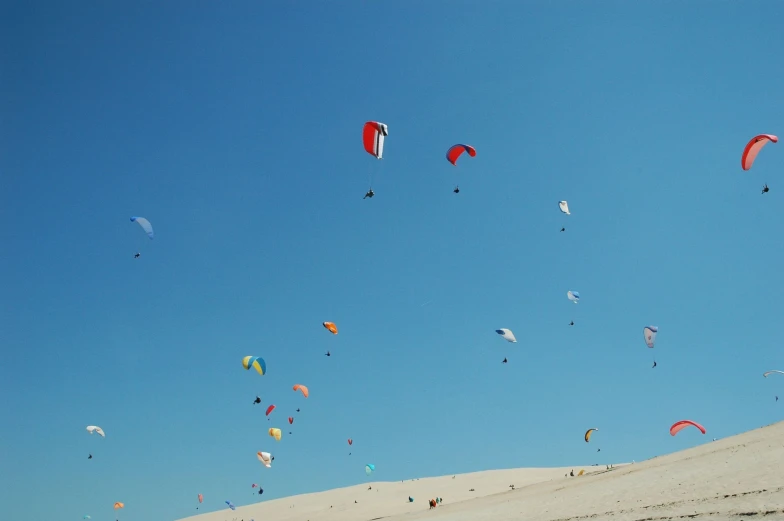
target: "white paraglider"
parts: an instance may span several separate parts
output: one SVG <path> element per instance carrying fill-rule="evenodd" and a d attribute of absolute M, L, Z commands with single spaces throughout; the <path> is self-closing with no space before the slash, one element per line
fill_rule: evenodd
<path fill-rule="evenodd" d="M 501 335 L 501 337 L 508 341 L 513 343 L 517 342 L 517 341 L 512 331 L 508 329 L 504 328 L 500 329 L 497 329 L 496 332 L 497 334 Z"/>

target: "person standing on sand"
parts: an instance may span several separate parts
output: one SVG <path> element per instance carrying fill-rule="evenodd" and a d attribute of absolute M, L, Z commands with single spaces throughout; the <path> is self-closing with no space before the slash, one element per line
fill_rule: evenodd
<path fill-rule="evenodd" d="M 574 477 L 574 475 L 573 468 L 570 472 L 570 476 L 573 477 Z"/>

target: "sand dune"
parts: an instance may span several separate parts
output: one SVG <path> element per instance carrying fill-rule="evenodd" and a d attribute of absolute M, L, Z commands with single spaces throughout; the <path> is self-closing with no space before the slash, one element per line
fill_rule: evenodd
<path fill-rule="evenodd" d="M 272 520 L 277 521 L 368 521 L 382 519 L 386 521 L 432 519 L 443 521 L 519 520 L 532 521 L 559 521 L 588 519 L 626 521 L 652 521 L 676 519 L 691 519 L 711 521 L 754 519 L 784 520 L 784 422 L 773 425 L 676 453 L 629 465 L 618 466 L 608 471 L 603 467 L 584 467 L 586 475 L 578 477 L 564 477 L 572 468 L 524 469 L 497 470 L 397 482 L 377 482 L 322 492 L 289 497 L 187 518 L 192 521 Z M 445 502 L 431 511 L 426 501 L 439 495 Z M 416 499 L 414 503 L 407 502 L 410 495 Z"/>

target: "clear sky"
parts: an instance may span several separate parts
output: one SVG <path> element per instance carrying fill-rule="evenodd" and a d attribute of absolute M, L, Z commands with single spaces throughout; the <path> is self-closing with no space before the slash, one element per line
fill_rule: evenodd
<path fill-rule="evenodd" d="M 766 2 L 399 1 L 267 2 L 151 1 L 125 2 L 3 2 L 0 11 L 0 146 L 2 266 L 0 499 L 6 520 L 114 520 L 113 502 L 126 503 L 120 519 L 162 521 L 196 514 L 198 492 L 205 495 L 202 511 L 363 482 L 365 463 L 376 464 L 375 481 L 509 467 L 603 464 L 651 458 L 783 419 L 784 380 L 761 372 L 784 367 L 780 338 L 783 271 L 784 144 L 767 145 L 749 173 L 739 167 L 742 148 L 756 133 L 784 134 L 783 4 Z M 379 162 L 362 150 L 361 127 L 369 119 L 390 125 L 384 158 Z M 471 143 L 478 153 L 451 166 L 443 154 L 452 143 Z M 707 426 L 705 437 L 692 428 L 671 438 L 668 426 L 686 417 Z M 244 355 L 264 356 L 268 375 L 242 370 Z M 642 327 L 660 326 L 655 355 L 644 346 Z M 128 218 L 146 216 L 156 229 L 153 242 Z M 263 449 L 277 456 L 272 469 L 263 468 L 254 455 Z M 519 342 L 507 344 L 493 330 L 511 327 Z M 307 401 L 290 388 L 298 382 L 311 388 Z M 285 430 L 280 443 L 266 435 L 272 425 Z M 106 430 L 106 439 L 86 434 L 91 423 Z M 376 198 L 363 201 L 371 170 Z M 321 327 L 325 319 L 338 323 L 337 337 Z M 600 428 L 589 445 L 581 438 L 588 427 Z M 571 288 L 583 296 L 577 306 L 565 298 Z M 558 212 L 561 199 L 569 200 L 571 216 Z M 252 496 L 252 482 L 264 486 L 264 496 Z M 269 403 L 278 405 L 269 422 L 263 412 Z"/>

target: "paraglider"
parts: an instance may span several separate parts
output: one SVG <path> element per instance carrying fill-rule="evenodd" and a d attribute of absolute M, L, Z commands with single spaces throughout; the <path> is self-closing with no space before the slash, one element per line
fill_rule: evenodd
<path fill-rule="evenodd" d="M 294 420 L 294 418 L 292 417 L 288 417 L 288 420 L 289 424 L 293 424 Z"/>
<path fill-rule="evenodd" d="M 747 144 L 744 149 L 741 160 L 741 163 L 743 170 L 750 170 L 758 154 L 764 146 L 771 142 L 776 144 L 778 140 L 777 136 L 769 134 L 761 134 L 752 138 Z"/>
<path fill-rule="evenodd" d="M 458 159 L 463 153 L 467 152 L 470 157 L 476 157 L 476 152 L 475 148 L 469 145 L 461 144 L 456 144 L 449 148 L 446 154 L 446 158 L 452 165 L 457 166 L 456 163 Z M 457 194 L 460 192 L 459 186 L 456 186 L 452 191 Z"/>
<path fill-rule="evenodd" d="M 771 374 L 776 373 L 784 375 L 784 371 L 776 370 L 771 370 L 764 373 L 763 374 L 764 377 L 766 377 Z"/>
<path fill-rule="evenodd" d="M 763 187 L 762 191 L 761 193 L 763 194 L 768 192 L 769 190 L 769 188 L 766 183 Z"/>
<path fill-rule="evenodd" d="M 349 438 L 347 441 L 349 446 L 353 445 L 353 439 Z"/>
<path fill-rule="evenodd" d="M 92 434 L 96 433 L 100 435 L 101 437 L 105 437 L 105 433 L 104 432 L 100 427 L 96 426 L 87 426 L 86 429 L 88 433 Z"/>
<path fill-rule="evenodd" d="M 591 437 L 593 432 L 598 431 L 598 428 L 591 428 L 587 430 L 584 436 L 584 439 L 586 443 L 590 441 Z"/>
<path fill-rule="evenodd" d="M 236 510 L 236 508 L 234 504 L 230 501 L 225 501 L 225 502 L 231 510 Z"/>
<path fill-rule="evenodd" d="M 248 370 L 252 367 L 261 375 L 267 374 L 266 365 L 264 360 L 260 357 L 251 356 L 247 356 L 242 359 L 242 364 L 245 369 Z"/>
<path fill-rule="evenodd" d="M 333 334 L 336 335 L 338 334 L 338 330 L 336 325 L 332 322 L 323 322 L 322 324 L 324 328 L 325 328 Z"/>
<path fill-rule="evenodd" d="M 200 492 L 198 495 L 198 499 L 199 503 L 202 503 L 203 501 L 203 496 Z"/>
<path fill-rule="evenodd" d="M 691 426 L 696 427 L 702 434 L 706 434 L 706 429 L 701 425 L 693 421 L 689 420 L 683 420 L 675 423 L 670 427 L 670 432 L 671 436 L 675 436 L 679 432 L 685 428 Z"/>
<path fill-rule="evenodd" d="M 363 145 L 366 152 L 380 160 L 382 160 L 385 138 L 388 134 L 388 125 L 379 122 L 369 121 L 363 125 Z M 368 191 L 363 198 L 371 198 L 375 195 L 372 189 L 372 174 L 371 177 L 371 185 Z"/>
<path fill-rule="evenodd" d="M 266 452 L 257 452 L 257 457 L 261 463 L 263 463 L 265 467 L 269 468 L 271 467 L 272 457 L 270 453 Z"/>
<path fill-rule="evenodd" d="M 367 476 L 370 476 L 372 472 L 376 471 L 375 470 L 375 466 L 372 464 L 367 464 L 365 467 L 365 472 Z"/>
<path fill-rule="evenodd" d="M 559 202 L 559 208 L 561 212 L 570 215 L 570 213 L 567 201 L 564 200 Z"/>
<path fill-rule="evenodd" d="M 124 503 L 120 502 L 115 502 L 114 505 L 114 509 L 116 510 L 124 508 Z"/>
<path fill-rule="evenodd" d="M 648 348 L 654 348 L 656 336 L 658 332 L 658 327 L 653 325 L 644 327 L 644 336 L 645 342 Z M 657 365 L 655 358 L 654 359 L 652 368 L 655 368 Z"/>
<path fill-rule="evenodd" d="M 269 416 L 272 411 L 277 407 L 273 404 L 274 405 L 270 405 L 266 410 L 265 416 Z"/>
<path fill-rule="evenodd" d="M 508 329 L 504 328 L 500 329 L 495 330 L 496 333 L 506 340 L 511 343 L 516 343 L 517 341 L 512 331 Z"/>
<path fill-rule="evenodd" d="M 305 398 L 308 398 L 309 394 L 309 390 L 306 386 L 299 384 L 297 384 L 293 386 L 293 390 L 295 391 L 299 390 Z"/>
<path fill-rule="evenodd" d="M 270 436 L 275 438 L 277 440 L 275 441 L 280 441 L 282 434 L 281 430 L 278 428 L 270 428 L 268 432 Z"/>
<path fill-rule="evenodd" d="M 579 292 L 575 291 L 568 291 L 567 294 L 568 299 L 576 304 L 577 304 L 580 298 Z"/>

